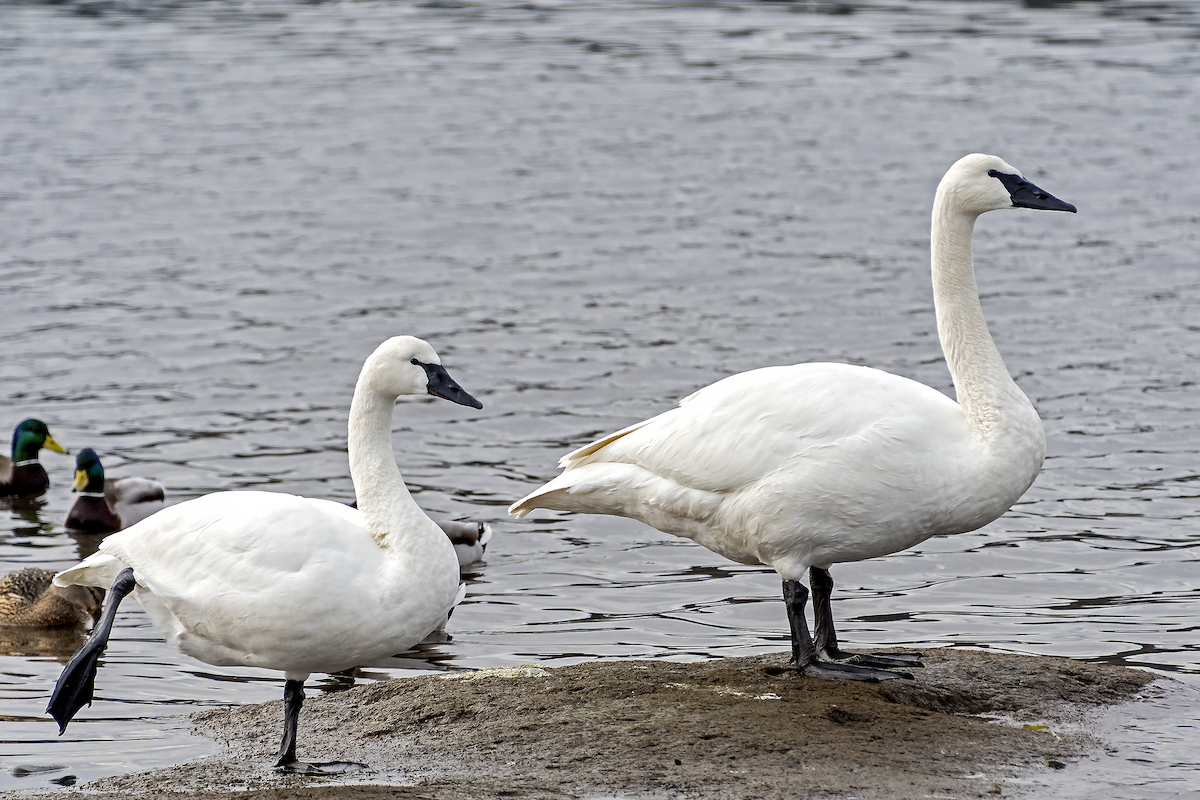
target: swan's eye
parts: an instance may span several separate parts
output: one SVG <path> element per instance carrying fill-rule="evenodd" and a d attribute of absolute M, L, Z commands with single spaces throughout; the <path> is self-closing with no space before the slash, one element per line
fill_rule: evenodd
<path fill-rule="evenodd" d="M 410 359 L 410 363 L 414 365 L 420 365 L 420 363 L 416 357 L 414 357 Z"/>

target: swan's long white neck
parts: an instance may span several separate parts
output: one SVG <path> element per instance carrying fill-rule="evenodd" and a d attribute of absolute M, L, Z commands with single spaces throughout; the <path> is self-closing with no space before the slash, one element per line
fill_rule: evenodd
<path fill-rule="evenodd" d="M 411 497 L 396 463 L 391 443 L 391 426 L 396 397 L 371 387 L 366 368 L 360 377 L 351 405 L 348 427 L 348 450 L 350 471 L 355 488 L 358 507 L 364 518 L 368 532 L 384 548 L 396 547 L 402 539 L 434 526 Z"/>
<path fill-rule="evenodd" d="M 973 266 L 971 245 L 976 214 L 964 212 L 955 205 L 952 190 L 939 186 L 933 209 L 931 240 L 932 274 L 938 333 L 960 405 L 974 434 L 992 442 L 1015 426 L 1028 427 L 1032 422 L 1041 427 L 1031 403 L 1013 381 L 992 339 L 980 304 Z"/>

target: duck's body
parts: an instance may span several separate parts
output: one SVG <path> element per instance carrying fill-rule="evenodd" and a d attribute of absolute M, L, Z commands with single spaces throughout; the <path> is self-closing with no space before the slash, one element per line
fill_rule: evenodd
<path fill-rule="evenodd" d="M 933 282 L 939 334 L 958 395 L 957 402 L 922 384 L 871 368 L 825 363 L 765 368 L 735 375 L 692 394 L 675 409 L 591 443 L 561 459 L 562 474 L 509 508 L 518 517 L 536 508 L 627 516 L 695 541 L 737 562 L 770 565 L 782 577 L 797 665 L 808 674 L 875 680 L 896 674 L 840 662 L 848 656 L 837 647 L 829 606 L 831 564 L 880 556 L 903 550 L 932 536 L 974 530 L 1001 516 L 1033 482 L 1044 458 L 1045 438 L 1036 410 L 1012 380 L 990 336 L 980 306 L 970 254 L 974 219 L 987 210 L 1020 207 L 1075 211 L 1073 207 L 1040 191 L 1000 158 L 975 154 L 959 160 L 942 179 L 934 205 L 932 235 Z M 799 581 L 809 570 L 813 589 L 817 637 L 811 638 L 803 612 L 809 592 Z M 915 664 L 915 657 L 876 657 L 859 662 L 882 667 Z"/>
<path fill-rule="evenodd" d="M 12 442 L 12 458 L 0 456 L 0 495 L 40 495 L 49 488 L 49 475 L 38 460 L 39 451 L 44 448 L 61 453 L 68 453 L 52 438 L 45 423 L 35 419 L 26 419 L 15 427 Z"/>
<path fill-rule="evenodd" d="M 45 569 L 30 567 L 0 577 L 0 625 L 47 628 L 81 625 L 92 621 L 99 611 L 105 591 L 92 587 L 73 586 L 63 588 L 52 585 L 54 573 Z"/>
<path fill-rule="evenodd" d="M 482 560 L 492 535 L 491 526 L 483 522 L 467 521 L 434 520 L 450 540 L 453 546 L 461 569 L 465 569 Z"/>
<path fill-rule="evenodd" d="M 334 672 L 376 661 L 407 649 L 443 623 L 459 595 L 459 565 L 449 538 L 418 508 L 405 487 L 391 448 L 391 409 L 400 394 L 434 394 L 473 407 L 481 406 L 449 378 L 429 344 L 411 337 L 397 337 L 382 344 L 365 364 L 355 390 L 349 421 L 350 469 L 361 512 L 335 502 L 267 492 L 222 492 L 178 504 L 104 540 L 99 552 L 54 578 L 58 585 L 112 586 L 112 599 L 132 591 L 157 627 L 182 651 L 210 664 L 264 667 L 285 672 L 287 716 L 278 767 L 305 767 L 295 760 L 296 722 L 303 699 L 302 682 L 313 672 Z M 90 680 L 103 643 L 83 647 L 61 677 L 49 709 L 63 728 L 78 709 L 91 700 Z M 107 635 L 116 606 L 111 598 L 97 629 Z"/>
<path fill-rule="evenodd" d="M 76 478 L 72 488 L 79 493 L 65 520 L 65 528 L 92 533 L 108 533 L 130 527 L 165 507 L 165 489 L 158 480 L 134 476 L 116 479 L 106 478 L 101 462 L 93 450 L 85 448 L 76 455 Z"/>

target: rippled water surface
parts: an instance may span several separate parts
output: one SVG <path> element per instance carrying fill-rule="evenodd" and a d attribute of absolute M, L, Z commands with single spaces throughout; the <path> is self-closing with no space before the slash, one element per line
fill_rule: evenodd
<path fill-rule="evenodd" d="M 1158 704 L 1110 720 L 1115 745 L 1100 761 L 1034 780 L 1048 793 L 1157 800 L 1200 788 L 1195 744 L 1200 486 L 1200 271 L 1196 270 L 1200 216 L 1200 16 L 1191 3 L 940 2 L 814 3 L 220 3 L 87 0 L 46 5 L 0 2 L 0 429 L 38 415 L 67 448 L 96 448 L 112 475 L 154 475 L 177 501 L 218 490 L 256 487 L 349 501 L 344 419 L 360 362 L 382 338 L 404 332 L 428 338 L 483 411 L 421 401 L 400 404 L 393 443 L 415 497 L 432 515 L 490 521 L 497 535 L 444 642 L 365 676 L 403 675 L 409 670 L 631 657 L 691 660 L 786 648 L 786 623 L 777 578 L 628 520 L 543 514 L 510 522 L 504 508 L 548 476 L 565 450 L 666 408 L 698 387 L 747 368 L 820 359 L 870 364 L 952 391 L 934 330 L 928 270 L 928 215 L 937 179 L 964 152 L 996 152 L 1081 212 L 988 214 L 977 225 L 976 258 L 985 312 L 1006 362 L 1045 420 L 1049 454 L 1040 478 L 1014 510 L 985 528 L 869 562 L 837 566 L 835 608 L 847 645 L 972 646 L 1162 669 L 1180 680 Z M 0 632 L 0 788 L 41 788 L 192 759 L 216 748 L 186 735 L 187 711 L 279 697 L 279 674 L 205 666 L 165 646 L 135 602 L 125 603 L 100 675 L 97 700 L 60 739 L 42 709 L 74 639 Z M 0 506 L 0 569 L 68 566 L 96 545 L 64 532 L 73 461 L 45 451 L 53 488 L 36 503 Z M 309 686 L 335 688 L 346 681 L 315 676 Z"/>

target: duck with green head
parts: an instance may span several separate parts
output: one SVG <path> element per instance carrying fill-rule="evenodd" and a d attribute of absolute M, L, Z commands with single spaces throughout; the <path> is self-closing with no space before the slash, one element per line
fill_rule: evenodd
<path fill-rule="evenodd" d="M 38 460 L 40 450 L 44 448 L 63 454 L 69 453 L 54 440 L 44 422 L 33 418 L 22 421 L 15 428 L 12 441 L 12 459 L 0 456 L 0 495 L 39 495 L 45 492 L 49 486 L 48 474 Z"/>
<path fill-rule="evenodd" d="M 79 493 L 64 523 L 67 528 L 92 533 L 108 533 L 128 527 L 162 509 L 165 504 L 165 491 L 163 485 L 153 478 L 129 477 L 106 481 L 103 466 L 94 450 L 86 448 L 77 453 L 75 479 L 71 490 Z"/>

